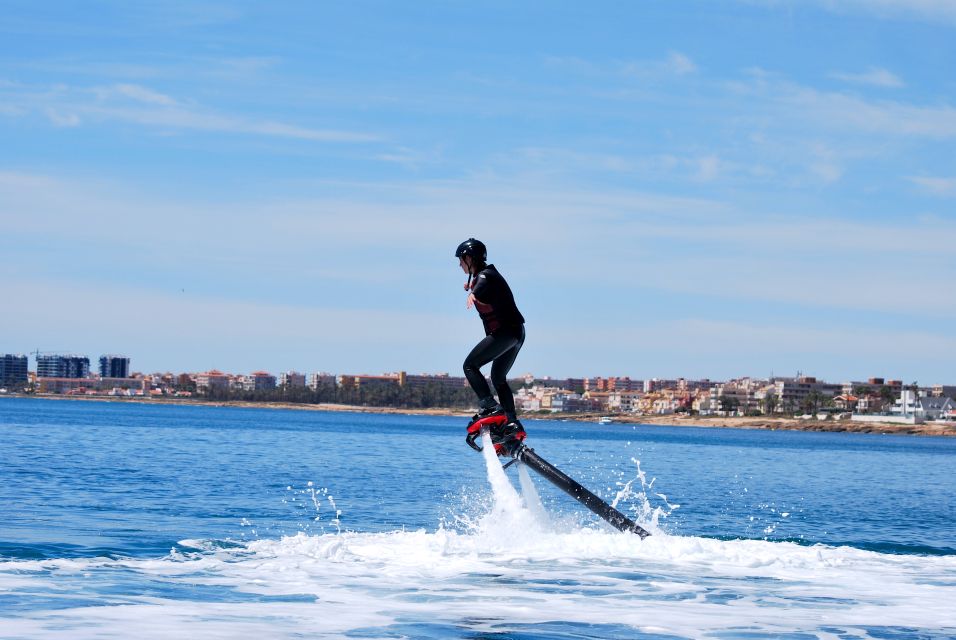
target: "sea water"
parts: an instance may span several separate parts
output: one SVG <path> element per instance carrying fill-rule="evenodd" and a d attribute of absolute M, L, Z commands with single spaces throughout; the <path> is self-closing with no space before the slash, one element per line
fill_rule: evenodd
<path fill-rule="evenodd" d="M 0 638 L 946 638 L 956 636 L 956 439 L 874 435 L 528 421 L 529 443 L 541 455 L 653 532 L 647 539 L 615 531 L 519 463 L 504 471 L 493 455 L 477 455 L 465 445 L 461 418 L 0 398 Z"/>

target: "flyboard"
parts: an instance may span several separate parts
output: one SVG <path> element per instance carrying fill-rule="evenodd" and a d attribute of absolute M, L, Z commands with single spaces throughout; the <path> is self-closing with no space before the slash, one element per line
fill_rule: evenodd
<path fill-rule="evenodd" d="M 550 482 L 586 507 L 591 511 L 622 532 L 630 532 L 638 535 L 642 539 L 650 535 L 650 533 L 557 468 L 545 460 L 523 442 L 525 435 L 523 430 L 513 434 L 503 432 L 507 419 L 504 415 L 494 415 L 480 419 L 473 419 L 467 427 L 466 443 L 478 452 L 483 449 L 475 443 L 483 430 L 489 430 L 497 455 L 504 457 L 512 457 L 511 461 L 504 465 L 505 469 L 516 461 L 524 463 Z"/>

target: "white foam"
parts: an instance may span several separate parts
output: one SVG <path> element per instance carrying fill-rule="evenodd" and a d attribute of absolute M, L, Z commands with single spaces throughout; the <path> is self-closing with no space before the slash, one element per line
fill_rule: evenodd
<path fill-rule="evenodd" d="M 410 619 L 458 624 L 474 615 L 526 624 L 558 620 L 591 624 L 616 623 L 693 637 L 746 625 L 767 633 L 814 630 L 823 624 L 851 629 L 873 626 L 900 626 L 929 629 L 956 628 L 956 558 L 895 556 L 852 549 L 755 541 L 722 541 L 690 537 L 654 536 L 643 541 L 633 535 L 584 529 L 565 534 L 542 532 L 501 541 L 482 531 L 473 535 L 441 530 L 368 534 L 352 533 L 295 536 L 253 542 L 240 549 L 220 549 L 154 560 L 55 560 L 0 563 L 1 587 L 8 593 L 68 592 L 72 584 L 92 593 L 107 586 L 118 573 L 134 574 L 139 581 L 227 587 L 234 592 L 276 597 L 307 596 L 310 602 L 220 602 L 123 596 L 103 599 L 111 607 L 87 606 L 29 613 L 28 617 L 5 619 L 4 633 L 28 637 L 54 637 L 67 628 L 71 637 L 103 636 L 108 629 L 148 638 L 175 635 L 188 628 L 188 635 L 257 635 L 267 629 L 270 637 L 322 632 L 331 634 Z"/>

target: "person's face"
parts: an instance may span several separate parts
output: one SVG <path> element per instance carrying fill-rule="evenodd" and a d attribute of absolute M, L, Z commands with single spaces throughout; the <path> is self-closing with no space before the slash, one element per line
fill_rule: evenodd
<path fill-rule="evenodd" d="M 459 258 L 459 264 L 465 274 L 470 274 L 471 270 L 471 260 L 470 256 L 463 256 Z"/>

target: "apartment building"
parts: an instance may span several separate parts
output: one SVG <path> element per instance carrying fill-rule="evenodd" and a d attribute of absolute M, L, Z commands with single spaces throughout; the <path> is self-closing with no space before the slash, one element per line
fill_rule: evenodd
<path fill-rule="evenodd" d="M 941 384 L 936 384 L 931 387 L 930 392 L 933 397 L 947 397 L 952 399 L 956 399 L 956 386 L 945 385 Z"/>
<path fill-rule="evenodd" d="M 432 375 L 425 374 L 417 375 L 404 375 L 404 385 L 413 388 L 423 388 L 428 386 L 435 385 L 443 389 L 456 390 L 469 386 L 467 380 L 464 376 L 451 376 L 447 373 L 443 373 Z"/>
<path fill-rule="evenodd" d="M 90 373 L 90 362 L 88 357 L 68 354 L 37 354 L 37 378 L 88 378 Z"/>
<path fill-rule="evenodd" d="M 107 354 L 99 357 L 99 375 L 103 378 L 129 378 L 130 358 L 125 356 L 119 355 Z"/>
<path fill-rule="evenodd" d="M 295 371 L 290 371 L 288 372 L 279 373 L 278 384 L 280 387 L 292 389 L 293 388 L 306 388 L 306 375 Z"/>
<path fill-rule="evenodd" d="M 608 393 L 607 403 L 608 410 L 624 413 L 632 413 L 638 411 L 640 407 L 640 401 L 644 394 L 642 390 L 615 390 Z"/>
<path fill-rule="evenodd" d="M 643 390 L 644 381 L 640 380 L 633 380 L 629 377 L 607 377 L 585 378 L 583 382 L 584 391 L 610 392 L 611 391 L 624 391 Z"/>
<path fill-rule="evenodd" d="M 207 392 L 211 390 L 225 390 L 230 388 L 230 383 L 233 377 L 216 369 L 197 374 L 193 376 L 197 391 L 202 392 Z"/>
<path fill-rule="evenodd" d="M 322 372 L 309 374 L 307 384 L 308 388 L 316 392 L 320 387 L 328 385 L 334 386 L 336 383 L 336 376 L 330 373 Z"/>
<path fill-rule="evenodd" d="M 818 381 L 815 377 L 807 376 L 802 376 L 794 378 L 776 378 L 770 382 L 774 387 L 773 391 L 776 396 L 778 410 L 788 412 L 800 410 L 813 392 L 825 397 L 833 398 L 843 392 L 843 384 L 834 384 Z"/>
<path fill-rule="evenodd" d="M 276 388 L 277 378 L 270 373 L 263 371 L 257 371 L 245 376 L 240 376 L 240 385 L 243 391 L 257 391 L 272 390 Z"/>
<path fill-rule="evenodd" d="M 341 387 L 350 387 L 359 388 L 364 385 L 375 383 L 394 384 L 400 386 L 405 385 L 406 376 L 405 372 L 399 372 L 397 373 L 387 373 L 380 375 L 356 374 L 342 374 L 337 376 L 336 383 Z"/>
<path fill-rule="evenodd" d="M 0 357 L 0 386 L 26 385 L 29 380 L 28 363 L 28 356 L 21 354 L 2 354 Z"/>

